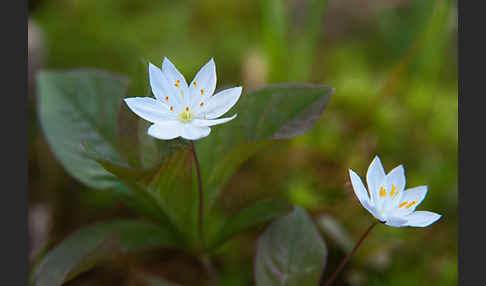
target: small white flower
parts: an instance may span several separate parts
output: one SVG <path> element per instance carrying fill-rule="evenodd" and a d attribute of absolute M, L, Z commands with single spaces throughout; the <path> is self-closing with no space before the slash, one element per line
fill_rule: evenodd
<path fill-rule="evenodd" d="M 213 59 L 204 65 L 196 75 L 192 82 L 188 85 L 184 77 L 168 59 L 164 58 L 161 70 L 149 62 L 149 76 L 151 88 L 155 98 L 147 97 L 140 97 L 126 98 L 125 102 L 132 111 L 142 118 L 153 123 L 148 129 L 147 134 L 159 139 L 168 140 L 180 137 L 190 140 L 196 140 L 208 136 L 210 132 L 210 126 L 225 123 L 235 118 L 236 114 L 230 117 L 217 119 L 229 110 L 237 101 L 241 95 L 242 87 L 235 87 L 221 91 L 214 95 L 216 84 L 216 73 L 215 64 Z"/>
<path fill-rule="evenodd" d="M 427 211 L 415 211 L 415 208 L 422 202 L 426 195 L 427 191 L 427 186 L 421 186 L 405 190 L 405 178 L 404 169 L 402 165 L 395 168 L 385 175 L 385 172 L 378 156 L 376 156 L 370 165 L 366 177 L 368 187 L 368 191 L 363 184 L 360 178 L 355 172 L 350 169 L 349 172 L 354 191 L 361 204 L 376 218 L 380 221 L 388 225 L 395 227 L 404 227 L 408 226 L 421 227 L 425 227 L 430 225 L 439 219 L 442 215 Z"/>

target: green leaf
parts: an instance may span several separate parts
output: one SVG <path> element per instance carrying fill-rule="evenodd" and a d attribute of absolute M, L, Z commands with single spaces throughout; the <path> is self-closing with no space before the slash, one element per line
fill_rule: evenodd
<path fill-rule="evenodd" d="M 291 210 L 291 206 L 287 201 L 276 199 L 271 199 L 269 200 L 262 200 L 244 209 L 237 214 L 229 218 L 215 237 L 209 249 L 220 246 L 227 240 L 240 233 L 279 217 Z"/>
<path fill-rule="evenodd" d="M 296 206 L 293 212 L 273 222 L 259 238 L 257 244 L 257 250 L 254 265 L 255 282 L 257 286 L 271 286 L 275 285 L 284 286 L 314 286 L 318 285 L 322 271 L 323 272 L 327 256 L 327 249 L 323 240 L 320 236 L 311 218 L 304 209 Z"/>
<path fill-rule="evenodd" d="M 263 148 L 270 145 L 274 141 L 266 139 L 281 139 L 294 137 L 307 132 L 321 115 L 332 95 L 334 89 L 328 86 L 290 83 L 291 84 L 277 84 L 253 91 L 242 95 L 236 105 L 227 115 L 238 113 L 237 118 L 223 125 L 212 127 L 211 134 L 207 137 L 197 141 L 197 153 L 200 161 L 205 195 L 205 208 L 209 209 L 219 196 L 221 189 L 237 168 L 251 156 Z"/>
<path fill-rule="evenodd" d="M 122 182 L 128 186 L 132 193 L 131 196 L 136 198 L 141 203 L 137 208 L 144 212 L 151 210 L 151 217 L 155 218 L 160 222 L 174 228 L 186 238 L 194 241 L 196 234 L 197 194 L 192 188 L 191 174 L 188 170 L 191 166 L 191 156 L 189 151 L 181 149 L 169 156 L 165 156 L 164 162 L 149 169 L 137 169 L 127 166 L 123 166 L 116 162 L 104 161 L 88 148 L 90 156 L 109 172 L 117 176 Z M 140 206 L 146 206 L 146 209 L 140 209 Z"/>
<path fill-rule="evenodd" d="M 99 263 L 111 258 L 118 252 L 136 251 L 162 247 L 171 247 L 178 246 L 178 240 L 176 236 L 168 230 L 159 226 L 144 222 L 135 220 L 116 220 L 113 221 L 98 223 L 81 229 L 71 235 L 63 241 L 46 255 L 39 266 L 35 274 L 36 282 L 35 286 L 52 286 L 61 285 L 65 282 L 90 269 Z"/>
<path fill-rule="evenodd" d="M 163 210 L 157 205 L 153 199 L 140 188 L 130 188 L 121 181 L 118 185 L 110 189 L 111 192 L 114 198 L 117 199 L 128 207 L 136 211 L 140 214 L 152 219 L 159 223 L 168 226 L 172 226 L 167 216 Z"/>
<path fill-rule="evenodd" d="M 122 149 L 117 131 L 117 121 L 120 109 L 128 84 L 127 79 L 104 72 L 93 70 L 77 70 L 65 72 L 44 71 L 40 72 L 38 80 L 39 110 L 39 117 L 46 138 L 55 156 L 71 175 L 88 186 L 102 189 L 111 187 L 118 182 L 114 176 L 103 169 L 99 164 L 87 157 L 81 143 L 86 142 L 93 146 L 106 157 L 123 162 L 128 162 L 129 158 L 121 154 Z"/>
<path fill-rule="evenodd" d="M 232 121 L 232 130 L 237 129 L 241 129 L 237 132 L 232 132 L 235 136 L 234 141 L 258 141 L 266 139 L 275 139 L 290 138 L 307 132 L 321 115 L 327 104 L 334 90 L 332 87 L 320 85 L 289 83 L 283 84 L 275 84 L 256 90 L 243 95 L 236 106 L 233 112 L 238 113 L 238 118 Z"/>

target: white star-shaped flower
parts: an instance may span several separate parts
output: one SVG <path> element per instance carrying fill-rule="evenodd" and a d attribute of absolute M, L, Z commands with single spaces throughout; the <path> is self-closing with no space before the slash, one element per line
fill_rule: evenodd
<path fill-rule="evenodd" d="M 236 114 L 230 117 L 217 119 L 229 110 L 237 101 L 241 95 L 242 87 L 229 88 L 213 95 L 216 85 L 216 70 L 213 58 L 199 70 L 192 82 L 188 85 L 184 77 L 168 59 L 164 58 L 161 70 L 149 62 L 149 78 L 152 91 L 155 98 L 147 97 L 140 97 L 126 98 L 125 102 L 132 111 L 142 118 L 153 123 L 148 129 L 147 134 L 159 139 L 168 140 L 180 137 L 190 140 L 196 140 L 208 136 L 210 132 L 210 126 L 225 123 L 235 118 Z"/>
<path fill-rule="evenodd" d="M 380 221 L 390 226 L 397 227 L 404 227 L 408 226 L 421 227 L 425 227 L 430 225 L 439 219 L 442 215 L 427 211 L 415 211 L 415 208 L 422 202 L 426 195 L 427 191 L 427 186 L 421 186 L 405 190 L 405 178 L 404 169 L 402 165 L 395 168 L 386 174 L 378 156 L 376 156 L 370 165 L 366 177 L 368 187 L 368 191 L 363 184 L 360 178 L 355 172 L 350 169 L 349 172 L 354 191 L 361 204 L 376 218 Z"/>

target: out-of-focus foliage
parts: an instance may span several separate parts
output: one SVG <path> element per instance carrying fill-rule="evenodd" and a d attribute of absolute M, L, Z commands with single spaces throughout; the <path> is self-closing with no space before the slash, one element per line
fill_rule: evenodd
<path fill-rule="evenodd" d="M 30 18 L 43 35 L 41 62 L 48 69 L 99 68 L 126 75 L 132 82 L 128 92 L 130 96 L 150 95 L 145 62 L 149 60 L 159 65 L 164 55 L 169 57 L 187 78 L 191 78 L 203 62 L 214 56 L 217 64 L 218 87 L 241 85 L 247 90 L 282 81 L 324 83 L 337 88 L 324 114 L 309 132 L 293 139 L 283 140 L 257 153 L 238 170 L 221 191 L 223 198 L 217 202 L 218 208 L 229 215 L 234 215 L 255 201 L 271 197 L 281 197 L 305 208 L 313 214 L 324 214 L 334 219 L 356 241 L 372 219 L 354 198 L 347 175 L 348 167 L 363 175 L 371 158 L 379 154 L 387 171 L 402 162 L 406 168 L 407 186 L 429 185 L 428 197 L 419 208 L 439 212 L 444 217 L 427 229 L 396 229 L 380 225 L 374 229 L 336 283 L 343 285 L 409 285 L 420 281 L 421 285 L 457 285 L 457 91 L 456 2 L 445 0 L 423 1 L 418 0 L 372 1 L 347 0 L 305 1 L 289 0 L 215 1 L 41 0 L 29 11 Z M 43 249 L 39 241 L 56 244 L 75 230 L 91 222 L 112 218 L 133 217 L 134 213 L 125 203 L 135 202 L 129 198 L 123 202 L 123 188 L 115 198 L 110 192 L 91 191 L 70 177 L 53 157 L 38 123 L 36 105 L 37 95 L 31 90 L 29 113 L 29 203 L 32 208 L 40 205 L 52 223 L 47 234 L 30 232 L 32 249 Z M 186 285 L 196 285 L 205 274 L 201 265 L 180 253 L 157 252 L 140 257 L 126 256 L 117 264 L 98 267 L 71 281 L 69 285 L 115 285 L 134 283 L 145 284 L 139 273 L 144 272 Z M 222 285 L 251 285 L 256 236 L 262 232 L 257 230 L 230 239 L 214 256 Z M 346 251 L 323 230 L 329 252 L 325 275 L 330 275 Z M 216 231 L 224 222 L 207 219 L 206 224 Z M 28 223 L 44 225 L 37 214 Z"/>

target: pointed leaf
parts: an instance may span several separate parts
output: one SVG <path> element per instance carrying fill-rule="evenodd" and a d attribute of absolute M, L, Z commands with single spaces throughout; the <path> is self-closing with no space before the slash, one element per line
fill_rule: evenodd
<path fill-rule="evenodd" d="M 137 169 L 122 165 L 118 162 L 110 162 L 98 158 L 96 152 L 89 151 L 90 156 L 98 162 L 103 168 L 117 177 L 129 188 L 132 196 L 151 209 L 142 209 L 141 212 L 151 211 L 151 217 L 155 218 L 159 221 L 174 228 L 180 233 L 184 234 L 186 238 L 196 238 L 196 232 L 197 196 L 191 188 L 192 186 L 191 173 L 187 170 L 191 163 L 192 159 L 189 152 L 180 148 L 178 152 L 174 152 L 170 156 L 166 156 L 163 162 L 149 169 Z"/>
<path fill-rule="evenodd" d="M 304 209 L 296 206 L 293 212 L 273 222 L 259 238 L 257 244 L 257 250 L 254 265 L 255 282 L 257 286 L 314 286 L 318 285 L 322 271 L 323 272 L 327 256 L 327 249 L 323 240 L 320 236 L 311 218 Z"/>
<path fill-rule="evenodd" d="M 108 188 L 117 183 L 113 175 L 107 172 L 93 160 L 87 158 L 81 144 L 84 141 L 90 143 L 107 157 L 120 161 L 127 161 L 121 153 L 116 133 L 117 127 L 117 121 L 122 100 L 128 85 L 127 79 L 104 72 L 92 70 L 79 70 L 64 72 L 44 71 L 40 72 L 38 81 L 39 111 L 39 117 L 46 138 L 55 156 L 70 174 L 80 181 L 93 188 Z"/>
<path fill-rule="evenodd" d="M 136 220 L 117 220 L 107 222 L 99 223 L 83 228 L 72 234 L 58 245 L 46 255 L 35 273 L 36 282 L 35 286 L 52 286 L 61 285 L 65 282 L 90 269 L 97 264 L 111 258 L 118 251 L 123 252 L 141 250 L 164 247 L 173 247 L 178 245 L 178 240 L 176 236 L 168 230 L 160 226 Z"/>

